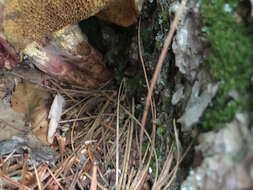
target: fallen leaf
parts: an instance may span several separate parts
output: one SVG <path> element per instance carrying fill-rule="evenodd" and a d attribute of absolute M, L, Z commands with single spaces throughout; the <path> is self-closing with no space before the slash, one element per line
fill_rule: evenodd
<path fill-rule="evenodd" d="M 36 136 L 41 142 L 42 144 L 47 145 L 49 144 L 47 140 L 48 124 L 48 113 L 49 111 L 48 104 L 50 100 L 50 94 L 45 89 L 40 86 L 27 81 L 23 81 L 25 82 L 20 84 L 16 87 L 16 89 L 12 95 L 11 99 L 12 107 L 14 110 L 25 113 L 26 117 L 26 122 L 31 124 L 31 128 L 32 134 Z"/>
<path fill-rule="evenodd" d="M 0 99 L 2 99 L 7 93 L 7 89 L 6 84 L 5 84 L 2 82 L 0 82 Z"/>
<path fill-rule="evenodd" d="M 11 110 L 10 104 L 5 104 L 1 102 L 0 103 L 0 141 L 9 139 L 13 136 L 23 136 L 26 131 L 27 131 L 27 127 L 25 125 L 25 115 L 22 113 L 17 112 L 12 109 Z"/>

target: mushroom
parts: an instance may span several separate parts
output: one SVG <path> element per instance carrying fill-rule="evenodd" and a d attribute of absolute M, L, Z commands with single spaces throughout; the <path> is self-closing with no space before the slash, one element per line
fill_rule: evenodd
<path fill-rule="evenodd" d="M 96 14 L 100 18 L 122 26 L 128 26 L 136 22 L 139 13 L 141 9 L 141 0 L 55 0 L 51 1 L 47 0 L 40 1 L 36 0 L 0 0 L 4 2 L 3 19 L 2 24 L 6 40 L 14 47 L 16 51 L 26 54 L 38 68 L 47 73 L 71 84 L 76 84 L 85 87 L 96 87 L 111 79 L 111 75 L 103 63 L 102 55 L 89 44 L 86 36 L 81 31 L 77 24 L 78 22 Z M 1 20 L 0 22 L 0 30 L 1 28 Z"/>

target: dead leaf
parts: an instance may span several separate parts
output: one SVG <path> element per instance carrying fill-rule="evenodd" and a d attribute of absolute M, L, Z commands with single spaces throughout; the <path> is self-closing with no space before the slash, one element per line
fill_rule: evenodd
<path fill-rule="evenodd" d="M 49 112 L 48 103 L 50 100 L 50 94 L 44 89 L 40 86 L 27 81 L 24 81 L 24 83 L 19 84 L 16 88 L 15 92 L 13 93 L 11 98 L 12 108 L 17 111 L 25 113 L 26 117 L 26 122 L 31 124 L 31 128 L 32 134 L 36 136 L 41 142 L 42 144 L 47 145 L 49 144 L 47 140 L 48 124 L 48 114 Z"/>
<path fill-rule="evenodd" d="M 5 104 L 1 102 L 0 103 L 0 141 L 9 139 L 13 136 L 23 136 L 25 131 L 27 131 L 27 127 L 25 125 L 25 116 L 23 113 L 19 113 L 15 111 L 12 109 L 11 108 L 9 104 Z"/>
<path fill-rule="evenodd" d="M 6 84 L 5 84 L 1 82 L 0 85 L 0 99 L 4 97 L 7 93 L 7 89 Z"/>

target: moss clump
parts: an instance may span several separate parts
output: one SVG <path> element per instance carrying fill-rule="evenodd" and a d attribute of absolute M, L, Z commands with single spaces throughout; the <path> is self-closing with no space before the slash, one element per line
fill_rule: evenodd
<path fill-rule="evenodd" d="M 206 63 L 207 63 L 210 68 L 210 72 L 214 80 L 221 81 L 219 91 L 213 105 L 206 113 L 203 121 L 203 125 L 208 128 L 213 128 L 218 126 L 218 124 L 230 121 L 233 117 L 236 111 L 246 110 L 249 105 L 249 101 L 247 96 L 249 87 L 251 83 L 251 78 L 253 75 L 253 38 L 252 27 L 247 27 L 241 18 L 235 13 L 240 6 L 240 1 L 236 0 L 232 0 L 228 1 L 224 0 L 201 0 L 201 10 L 203 26 L 203 30 L 205 33 L 207 38 L 211 45 L 211 53 Z M 239 99 L 233 99 L 229 94 L 233 90 L 239 93 Z"/>
<path fill-rule="evenodd" d="M 146 29 L 141 33 L 141 36 L 143 44 L 144 50 L 147 52 L 152 53 L 154 49 L 153 46 L 154 42 L 153 44 L 154 33 L 152 28 L 151 27 Z"/>

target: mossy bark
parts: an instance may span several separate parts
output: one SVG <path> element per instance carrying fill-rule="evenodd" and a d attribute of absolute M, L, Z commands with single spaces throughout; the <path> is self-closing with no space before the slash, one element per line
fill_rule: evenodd
<path fill-rule="evenodd" d="M 253 25 L 248 22 L 243 15 L 240 15 L 240 10 L 247 12 L 248 8 L 243 6 L 243 1 L 231 0 L 233 1 L 219 0 L 212 1 L 206 0 L 201 0 L 201 8 L 203 27 L 203 31 L 211 46 L 210 50 L 210 54 L 206 63 L 210 69 L 210 72 L 213 79 L 220 82 L 220 88 L 213 105 L 207 112 L 202 123 L 207 128 L 215 128 L 221 124 L 229 121 L 233 118 L 235 113 L 239 111 L 246 111 L 251 103 L 249 96 L 249 89 L 252 85 L 251 78 L 253 74 L 253 51 L 252 53 L 253 45 Z"/>

